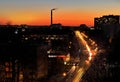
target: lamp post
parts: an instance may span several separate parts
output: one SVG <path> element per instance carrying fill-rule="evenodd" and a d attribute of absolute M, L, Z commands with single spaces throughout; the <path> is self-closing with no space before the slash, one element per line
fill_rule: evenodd
<path fill-rule="evenodd" d="M 51 9 L 51 26 L 53 23 L 53 11 L 57 9 L 56 8 L 52 8 L 54 9 Z"/>

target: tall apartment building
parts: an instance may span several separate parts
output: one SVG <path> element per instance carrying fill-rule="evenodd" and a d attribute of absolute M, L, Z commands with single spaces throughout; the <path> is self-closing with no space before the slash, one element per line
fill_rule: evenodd
<path fill-rule="evenodd" d="M 101 17 L 94 18 L 94 25 L 95 29 L 100 30 L 102 30 L 107 38 L 109 38 L 110 42 L 111 42 L 111 41 L 120 30 L 120 15 L 105 15 Z"/>

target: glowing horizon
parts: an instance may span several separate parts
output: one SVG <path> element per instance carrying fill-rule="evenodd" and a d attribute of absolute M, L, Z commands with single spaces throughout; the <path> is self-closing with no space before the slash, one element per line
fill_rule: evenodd
<path fill-rule="evenodd" d="M 120 6 L 119 4 L 120 2 L 116 0 L 112 1 L 114 0 L 90 0 L 92 1 L 87 0 L 81 1 L 83 0 L 65 0 L 67 1 L 62 0 L 58 1 L 42 0 L 33 0 L 35 1 L 29 0 L 19 0 L 21 1 L 13 0 L 14 1 L 6 0 L 1 0 L 0 3 L 0 11 L 1 9 L 0 16 L 0 24 L 5 24 L 8 22 L 10 22 L 12 24 L 20 24 L 37 25 L 50 25 L 50 11 L 52 8 L 56 8 L 58 9 L 54 11 L 53 18 L 53 23 L 61 23 L 62 25 L 73 26 L 78 26 L 81 24 L 85 24 L 88 26 L 93 26 L 94 24 L 94 19 L 95 17 L 99 17 L 105 15 L 112 15 L 110 14 L 116 15 L 120 15 L 120 11 L 119 10 Z"/>

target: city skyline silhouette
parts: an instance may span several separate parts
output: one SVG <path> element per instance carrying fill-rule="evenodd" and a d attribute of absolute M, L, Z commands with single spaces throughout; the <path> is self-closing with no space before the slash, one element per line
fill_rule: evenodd
<path fill-rule="evenodd" d="M 71 1 L 73 0 L 68 0 L 64 1 L 64 0 L 57 1 L 53 1 L 45 0 L 46 1 L 40 0 L 34 0 L 36 1 L 28 0 L 30 1 L 26 0 L 17 1 L 15 0 L 11 1 L 7 0 L 1 0 L 0 3 L 0 11 L 1 9 L 0 18 L 0 22 L 1 24 L 5 24 L 8 22 L 10 22 L 12 24 L 20 24 L 37 25 L 50 25 L 50 9 L 55 8 L 57 7 L 58 9 L 54 14 L 54 20 L 53 18 L 54 23 L 61 23 L 62 25 L 73 26 L 78 26 L 81 24 L 85 24 L 89 26 L 93 26 L 94 24 L 94 17 L 99 17 L 103 15 L 109 15 L 113 14 L 114 15 L 118 15 L 120 14 L 119 9 L 120 8 L 119 3 L 117 0 L 103 0 L 97 1 L 99 0 L 93 0 L 89 1 L 87 0 L 83 1 L 79 0 Z"/>

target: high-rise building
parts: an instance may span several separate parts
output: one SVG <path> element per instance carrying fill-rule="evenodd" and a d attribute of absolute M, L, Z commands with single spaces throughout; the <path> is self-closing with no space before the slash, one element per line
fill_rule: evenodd
<path fill-rule="evenodd" d="M 113 24 L 111 25 L 120 24 L 120 16 L 118 15 L 105 15 L 103 16 L 98 18 L 94 18 L 94 25 L 96 29 L 100 29 L 105 25 L 109 25 Z"/>
<path fill-rule="evenodd" d="M 98 18 L 94 18 L 94 25 L 95 29 L 100 30 L 102 30 L 107 38 L 108 38 L 111 43 L 112 38 L 113 39 L 114 38 L 118 31 L 120 31 L 120 15 L 105 15 L 103 16 Z"/>

